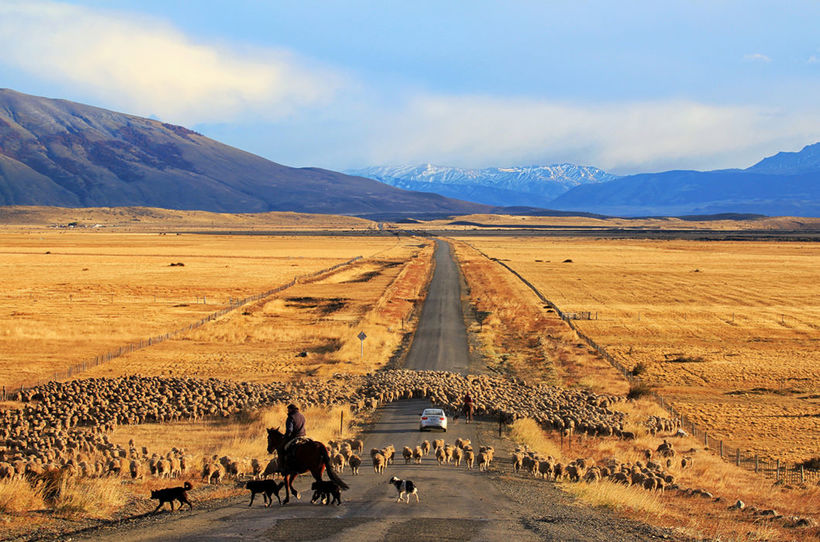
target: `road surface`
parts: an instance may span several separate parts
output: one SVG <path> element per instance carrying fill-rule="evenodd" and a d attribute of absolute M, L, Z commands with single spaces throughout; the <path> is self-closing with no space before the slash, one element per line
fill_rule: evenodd
<path fill-rule="evenodd" d="M 484 540 L 488 541 L 575 540 L 605 541 L 657 539 L 659 533 L 642 525 L 615 518 L 587 508 L 576 506 L 551 484 L 508 474 L 506 443 L 494 438 L 495 425 L 492 419 L 466 425 L 463 420 L 451 420 L 447 434 L 418 432 L 418 415 L 430 402 L 421 399 L 395 402 L 380 409 L 377 419 L 364 436 L 365 450 L 360 476 L 353 477 L 348 469 L 342 476 L 352 488 L 342 494 L 342 506 L 310 505 L 309 476 L 301 476 L 296 486 L 304 492 L 301 500 L 282 507 L 263 508 L 258 498 L 253 508 L 247 508 L 248 497 L 233 499 L 214 508 L 154 515 L 121 529 L 106 528 L 90 533 L 89 540 L 111 539 L 141 541 L 178 540 L 192 541 L 243 540 L 293 541 L 306 540 L 367 541 Z M 469 363 L 465 328 L 461 314 L 459 275 L 448 243 L 438 242 L 435 255 L 436 267 L 414 341 L 406 360 L 406 368 L 468 371 Z M 499 450 L 496 471 L 485 473 L 452 466 L 438 466 L 432 454 L 418 464 L 405 465 L 400 453 L 404 445 L 413 447 L 425 439 L 444 438 L 450 443 L 459 437 L 471 439 L 476 451 L 481 444 L 492 444 Z M 387 482 L 391 475 L 413 480 L 419 488 L 420 503 L 396 503 L 396 490 Z M 382 476 L 374 473 L 367 451 L 393 444 L 397 450 L 397 460 Z"/>

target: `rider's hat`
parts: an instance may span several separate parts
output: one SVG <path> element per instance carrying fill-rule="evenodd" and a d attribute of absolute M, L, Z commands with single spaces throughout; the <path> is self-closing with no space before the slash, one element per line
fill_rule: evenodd
<path fill-rule="evenodd" d="M 297 406 L 294 404 L 292 403 L 287 406 L 287 410 L 290 411 L 297 411 L 299 410 Z"/>

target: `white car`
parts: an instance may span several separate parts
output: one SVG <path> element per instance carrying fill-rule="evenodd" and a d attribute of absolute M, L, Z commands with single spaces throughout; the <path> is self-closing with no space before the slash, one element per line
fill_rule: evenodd
<path fill-rule="evenodd" d="M 439 429 L 445 432 L 447 431 L 447 417 L 442 409 L 428 408 L 423 411 L 420 418 L 419 430 L 424 431 L 432 429 Z"/>

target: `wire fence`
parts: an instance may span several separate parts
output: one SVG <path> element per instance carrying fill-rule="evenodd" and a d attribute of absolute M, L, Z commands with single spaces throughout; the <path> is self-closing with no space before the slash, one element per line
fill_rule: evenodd
<path fill-rule="evenodd" d="M 687 416 L 682 414 L 662 396 L 651 390 L 650 395 L 679 422 L 682 429 L 703 443 L 706 448 L 720 455 L 720 457 L 741 467 L 786 484 L 805 484 L 820 483 L 820 470 L 807 468 L 799 464 L 788 464 L 779 460 L 761 460 L 757 454 L 731 447 L 722 440 L 709 435 L 707 430 L 699 426 Z M 506 269 L 532 290 L 541 301 L 553 310 L 568 326 L 574 330 L 578 337 L 622 374 L 631 385 L 641 382 L 632 372 L 580 329 L 575 322 L 579 313 L 566 313 L 544 295 L 529 281 L 515 270 L 501 260 L 491 257 L 468 242 L 464 242 L 484 257 L 497 263 Z"/>
<path fill-rule="evenodd" d="M 231 299 L 228 306 L 216 311 L 197 321 L 167 333 L 151 337 L 127 344 L 92 358 L 73 365 L 62 371 L 55 372 L 50 380 L 58 380 L 71 378 L 92 368 L 101 365 L 124 355 L 177 337 L 196 329 L 241 307 L 263 299 L 287 289 L 295 285 L 331 272 L 341 267 L 349 265 L 361 259 L 361 255 L 346 261 L 321 270 L 297 276 L 289 282 L 260 293 L 240 299 Z M 9 391 L 10 396 L 16 391 L 22 392 L 30 387 L 22 385 Z M 7 399 L 7 391 L 4 385 L 1 391 L 3 400 Z M 42 384 L 46 380 L 40 379 L 34 385 Z"/>

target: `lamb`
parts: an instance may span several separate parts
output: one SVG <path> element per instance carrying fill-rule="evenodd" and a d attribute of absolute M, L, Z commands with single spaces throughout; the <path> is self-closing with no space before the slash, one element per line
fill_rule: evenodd
<path fill-rule="evenodd" d="M 338 453 L 332 457 L 332 463 L 333 467 L 341 473 L 343 473 L 346 462 L 344 455 L 342 453 Z"/>
<path fill-rule="evenodd" d="M 371 455 L 372 458 L 374 471 L 377 474 L 383 474 L 386 466 L 387 460 L 385 456 L 380 452 Z"/>
<path fill-rule="evenodd" d="M 472 470 L 474 466 L 475 456 L 474 452 L 471 448 L 464 451 L 464 459 L 466 466 L 468 470 Z"/>
<path fill-rule="evenodd" d="M 480 450 L 478 455 L 479 471 L 487 471 L 489 467 L 490 463 L 490 459 L 486 451 L 487 450 L 482 451 Z"/>
<path fill-rule="evenodd" d="M 520 452 L 512 452 L 511 457 L 512 467 L 514 472 L 519 472 L 523 465 L 524 454 Z"/>
<path fill-rule="evenodd" d="M 435 453 L 436 459 L 439 465 L 445 464 L 446 460 L 446 455 L 445 451 L 443 447 L 440 447 L 436 449 Z"/>
<path fill-rule="evenodd" d="M 454 447 L 452 454 L 453 461 L 455 467 L 459 467 L 461 463 L 463 457 L 464 451 L 461 447 Z"/>

